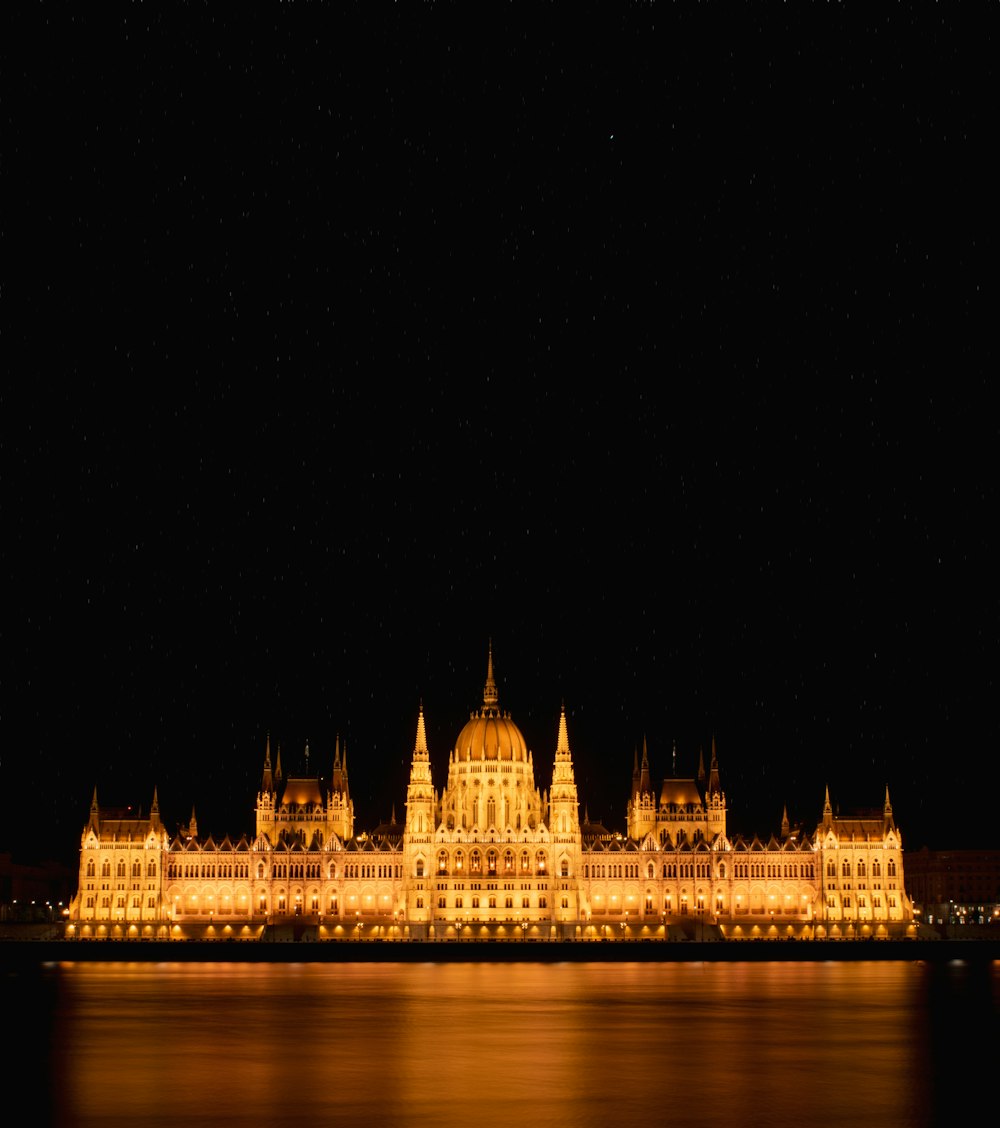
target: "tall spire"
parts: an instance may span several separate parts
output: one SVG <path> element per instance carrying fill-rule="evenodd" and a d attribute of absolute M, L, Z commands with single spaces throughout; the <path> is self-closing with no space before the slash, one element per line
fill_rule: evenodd
<path fill-rule="evenodd" d="M 414 760 L 429 761 L 429 755 L 427 747 L 425 722 L 422 703 L 421 699 L 419 707 L 416 737 L 413 755 Z"/>
<path fill-rule="evenodd" d="M 708 792 L 714 794 L 721 791 L 721 785 L 718 764 L 715 735 L 713 733 L 711 748 L 711 757 L 709 773 Z"/>
<path fill-rule="evenodd" d="M 271 760 L 269 731 L 266 737 L 265 757 L 261 788 L 262 792 L 269 792 L 273 791 L 273 780 Z"/>
<path fill-rule="evenodd" d="M 567 761 L 571 759 L 566 718 L 565 703 L 562 703 L 557 740 L 556 759 L 556 763 Z"/>
<path fill-rule="evenodd" d="M 494 676 L 492 652 L 492 641 L 490 638 L 488 652 L 488 667 L 487 678 L 484 689 L 484 709 L 489 710 L 496 710 L 498 703 L 498 695 Z"/>
<path fill-rule="evenodd" d="M 647 738 L 644 733 L 643 740 L 643 747 L 641 773 L 639 784 L 639 791 L 646 794 L 652 790 L 648 754 Z"/>

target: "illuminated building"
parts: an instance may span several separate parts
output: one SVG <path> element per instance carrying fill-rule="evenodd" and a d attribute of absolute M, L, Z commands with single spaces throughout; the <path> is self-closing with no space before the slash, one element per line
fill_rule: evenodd
<path fill-rule="evenodd" d="M 253 838 L 201 838 L 195 819 L 172 836 L 161 821 L 156 793 L 147 817 L 100 809 L 96 792 L 82 836 L 78 893 L 69 912 L 74 936 L 216 936 L 242 938 L 469 939 L 855 937 L 905 935 L 914 917 L 903 885 L 903 852 L 887 789 L 881 810 L 868 815 L 834 816 L 828 790 L 820 821 L 811 835 L 790 828 L 786 815 L 779 833 L 768 838 L 729 836 L 715 743 L 707 773 L 702 758 L 692 778 L 670 777 L 654 788 L 646 745 L 634 765 L 625 829 L 614 833 L 581 817 L 565 711 L 559 717 L 550 786 L 543 791 L 536 785 L 534 757 L 517 725 L 500 707 L 490 651 L 482 707 L 468 718 L 449 755 L 447 781 L 439 792 L 434 784 L 422 705 L 418 713 L 403 820 L 358 833 L 348 781 L 347 756 L 337 743 L 330 777 L 284 777 L 279 751 L 274 765 L 267 742 Z"/>

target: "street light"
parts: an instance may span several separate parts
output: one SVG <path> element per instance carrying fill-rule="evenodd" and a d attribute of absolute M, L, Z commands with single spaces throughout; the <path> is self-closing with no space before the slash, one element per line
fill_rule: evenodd
<path fill-rule="evenodd" d="M 359 941 L 361 937 L 360 911 L 358 911 L 356 912 L 357 932 L 357 937 Z"/>

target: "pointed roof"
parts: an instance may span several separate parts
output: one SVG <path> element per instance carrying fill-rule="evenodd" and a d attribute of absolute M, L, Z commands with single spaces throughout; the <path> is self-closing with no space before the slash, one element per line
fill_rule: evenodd
<path fill-rule="evenodd" d="M 498 706 L 498 694 L 494 676 L 492 652 L 492 642 L 490 638 L 488 649 L 488 666 L 487 677 L 484 689 L 484 711 L 497 710 Z"/>
<path fill-rule="evenodd" d="M 651 791 L 651 783 L 647 741 L 645 733 L 643 736 L 643 744 L 641 774 L 639 781 L 639 788 L 640 792 L 645 793 Z"/>
<path fill-rule="evenodd" d="M 563 762 L 571 760 L 571 755 L 569 746 L 566 716 L 565 703 L 562 703 L 558 733 L 556 755 L 556 762 Z"/>
<path fill-rule="evenodd" d="M 422 699 L 419 704 L 416 736 L 413 754 L 413 759 L 419 761 L 429 761 L 429 754 L 427 746 L 425 721 L 422 702 Z"/>

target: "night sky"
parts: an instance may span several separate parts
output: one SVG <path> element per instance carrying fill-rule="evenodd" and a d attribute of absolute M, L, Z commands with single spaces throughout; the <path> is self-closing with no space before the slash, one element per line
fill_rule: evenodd
<path fill-rule="evenodd" d="M 287 772 L 328 772 L 338 737 L 346 750 L 359 830 L 402 814 L 420 702 L 438 788 L 457 733 L 481 700 L 491 639 L 500 696 L 534 753 L 537 783 L 548 787 L 563 702 L 583 809 L 613 829 L 623 829 L 634 755 L 647 741 L 653 777 L 692 774 L 715 737 L 732 830 L 770 835 L 783 815 L 815 825 L 828 784 L 835 807 L 880 807 L 888 784 L 905 847 L 996 845 L 997 637 L 996 216 L 996 10 L 765 6 L 734 12 L 708 6 L 394 6 L 369 14 L 274 3 L 234 14 L 199 5 L 122 7 L 111 14 L 37 5 L 15 19 L 4 133 L 4 369 L 0 395 L 4 583 L 0 850 L 73 859 L 95 785 L 103 805 L 149 807 L 154 787 L 171 828 L 195 811 L 201 832 L 250 834 L 268 732 Z"/>

